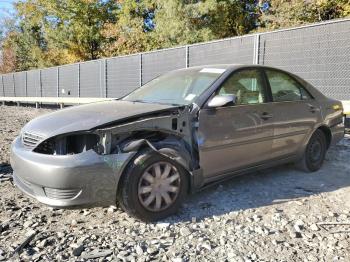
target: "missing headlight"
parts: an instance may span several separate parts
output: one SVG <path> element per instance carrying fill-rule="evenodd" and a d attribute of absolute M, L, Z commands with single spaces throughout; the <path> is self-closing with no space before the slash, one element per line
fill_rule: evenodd
<path fill-rule="evenodd" d="M 54 137 L 43 142 L 33 151 L 35 152 L 44 154 L 61 155 L 65 155 L 78 154 L 87 151 L 91 149 L 95 149 L 97 147 L 99 139 L 98 135 L 94 134 L 73 134 L 71 135 Z"/>

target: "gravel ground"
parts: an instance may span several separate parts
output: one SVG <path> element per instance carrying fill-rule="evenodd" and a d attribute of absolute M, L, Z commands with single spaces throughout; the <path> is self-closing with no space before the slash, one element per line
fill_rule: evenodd
<path fill-rule="evenodd" d="M 19 133 L 21 129 L 24 125 L 26 123 L 32 119 L 43 114 L 48 113 L 54 111 L 51 109 L 35 109 L 31 107 L 0 106 L 0 165 L 3 164 L 9 163 L 9 158 L 10 156 L 9 151 L 11 144 L 14 139 Z"/>
<path fill-rule="evenodd" d="M 1 106 L 0 111 L 0 164 L 0 197 L 0 260 L 45 261 L 225 261 L 350 261 L 350 137 L 348 136 L 336 146 L 330 149 L 323 168 L 316 173 L 308 174 L 296 170 L 290 165 L 283 166 L 239 177 L 191 196 L 177 215 L 157 223 L 142 223 L 128 216 L 117 207 L 85 209 L 81 210 L 60 210 L 49 208 L 26 196 L 14 187 L 11 181 L 11 170 L 6 164 L 9 158 L 9 144 L 25 122 L 34 117 L 49 111 L 30 108 L 7 107 Z"/>

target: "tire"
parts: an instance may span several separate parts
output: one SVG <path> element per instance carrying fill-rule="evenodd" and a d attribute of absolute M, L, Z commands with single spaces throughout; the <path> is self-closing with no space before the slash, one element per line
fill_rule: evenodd
<path fill-rule="evenodd" d="M 144 221 L 154 221 L 162 219 L 176 213 L 180 207 L 188 191 L 188 176 L 186 170 L 175 161 L 152 150 L 147 150 L 138 154 L 129 164 L 122 177 L 118 188 L 117 197 L 119 203 L 124 211 L 133 216 Z M 157 178 L 157 164 L 162 176 L 166 173 L 166 168 L 171 167 L 168 177 L 163 179 Z M 153 183 L 150 183 L 151 179 L 146 173 L 150 174 L 153 178 Z M 159 208 L 159 195 L 161 195 L 161 207 Z M 175 180 L 168 185 L 169 182 L 164 180 L 170 179 Z M 178 188 L 176 192 L 166 191 L 169 190 L 174 191 L 174 188 Z M 143 193 L 143 191 L 149 191 L 152 187 L 152 191 Z M 151 202 L 149 201 L 152 197 L 152 193 L 154 198 Z M 166 192 L 168 197 L 163 197 Z M 171 204 L 168 203 L 170 198 Z M 150 202 L 149 206 L 146 205 Z"/>
<path fill-rule="evenodd" d="M 306 147 L 305 151 L 301 160 L 297 163 L 297 167 L 304 171 L 309 172 L 314 172 L 320 169 L 322 166 L 326 154 L 327 148 L 326 138 L 324 133 L 320 130 L 316 130 L 312 136 L 311 137 Z"/>

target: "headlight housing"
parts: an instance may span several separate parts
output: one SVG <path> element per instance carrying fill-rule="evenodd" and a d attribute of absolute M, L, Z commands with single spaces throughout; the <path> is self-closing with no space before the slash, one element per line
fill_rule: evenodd
<path fill-rule="evenodd" d="M 99 141 L 99 136 L 95 134 L 89 133 L 75 133 L 73 134 L 61 135 L 54 137 L 48 139 L 39 144 L 33 151 L 38 153 L 56 155 L 67 155 L 78 154 L 87 151 L 91 149 L 97 149 Z"/>

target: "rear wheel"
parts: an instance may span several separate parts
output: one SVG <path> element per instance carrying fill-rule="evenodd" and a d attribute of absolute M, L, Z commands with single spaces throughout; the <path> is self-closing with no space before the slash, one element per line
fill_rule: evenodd
<path fill-rule="evenodd" d="M 314 172 L 320 169 L 324 161 L 325 156 L 327 149 L 327 144 L 325 134 L 320 130 L 316 130 L 310 139 L 306 147 L 303 157 L 299 162 L 297 166 L 303 170 L 309 172 Z"/>
<path fill-rule="evenodd" d="M 170 215 L 176 212 L 180 206 L 186 194 L 188 186 L 188 179 L 184 168 L 174 161 L 152 150 L 149 150 L 137 156 L 127 169 L 122 179 L 118 192 L 118 199 L 123 209 L 128 213 L 136 217 L 146 221 L 152 221 L 161 219 Z"/>

